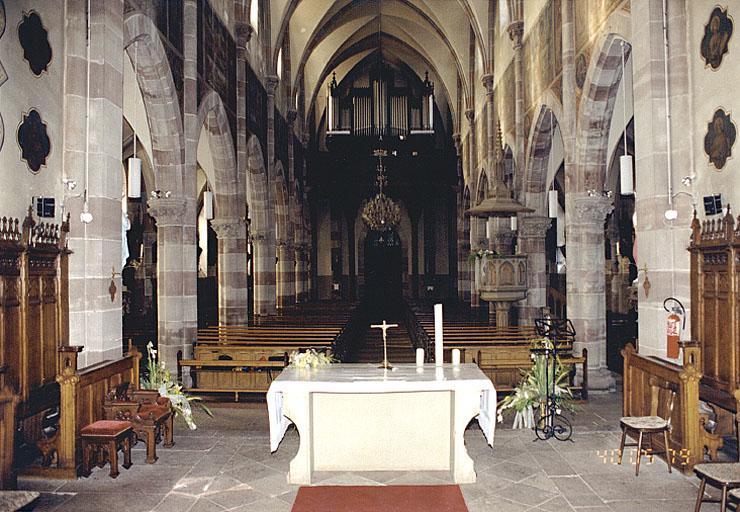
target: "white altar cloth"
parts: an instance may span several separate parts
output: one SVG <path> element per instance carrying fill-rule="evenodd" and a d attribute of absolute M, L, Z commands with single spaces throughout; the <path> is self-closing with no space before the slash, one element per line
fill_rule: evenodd
<path fill-rule="evenodd" d="M 284 400 L 291 395 L 304 397 L 308 403 L 312 394 L 338 394 L 367 395 L 410 393 L 422 394 L 426 392 L 430 397 L 434 393 L 446 392 L 454 396 L 465 397 L 466 409 L 452 412 L 453 416 L 471 414 L 465 418 L 461 418 L 458 430 L 463 430 L 468 421 L 475 416 L 489 445 L 493 445 L 496 416 L 496 391 L 491 382 L 474 363 L 455 366 L 448 364 L 438 367 L 428 364 L 422 367 L 411 364 L 399 364 L 392 370 L 383 370 L 372 364 L 335 364 L 314 368 L 298 368 L 289 366 L 272 382 L 267 394 L 267 400 L 270 428 L 270 443 L 272 452 L 276 451 L 288 427 L 293 422 L 286 415 Z M 302 443 L 310 442 L 314 434 L 302 431 L 304 425 L 298 425 Z M 457 432 L 458 439 L 458 450 L 465 450 L 461 432 Z M 458 406 L 453 403 L 452 407 L 463 407 L 462 400 L 457 398 Z M 472 459 L 469 468 L 472 473 Z"/>

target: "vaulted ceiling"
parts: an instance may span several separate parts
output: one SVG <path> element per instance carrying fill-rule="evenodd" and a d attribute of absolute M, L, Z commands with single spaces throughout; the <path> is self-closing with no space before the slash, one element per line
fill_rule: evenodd
<path fill-rule="evenodd" d="M 455 119 L 459 93 L 464 109 L 469 105 L 471 86 L 471 64 L 484 70 L 490 51 L 489 28 L 494 3 L 487 0 L 269 0 L 270 40 L 272 68 L 276 69 L 279 49 L 285 45 L 290 62 L 290 76 L 282 76 L 289 81 L 291 95 L 302 88 L 306 102 L 303 110 L 308 116 L 312 110 L 319 118 L 324 109 L 326 87 L 334 71 L 339 82 L 366 57 L 381 48 L 384 59 L 402 61 L 421 78 L 426 70 L 436 85 L 435 93 L 438 107 L 444 113 L 449 110 Z M 315 100 L 315 109 L 309 108 Z M 478 61 L 470 58 L 473 53 Z"/>

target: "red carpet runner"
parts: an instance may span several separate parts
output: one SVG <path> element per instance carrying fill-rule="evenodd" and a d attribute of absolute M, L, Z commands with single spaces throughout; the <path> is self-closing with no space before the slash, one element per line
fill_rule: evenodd
<path fill-rule="evenodd" d="M 425 486 L 332 486 L 300 487 L 291 512 L 468 512 L 459 485 Z"/>

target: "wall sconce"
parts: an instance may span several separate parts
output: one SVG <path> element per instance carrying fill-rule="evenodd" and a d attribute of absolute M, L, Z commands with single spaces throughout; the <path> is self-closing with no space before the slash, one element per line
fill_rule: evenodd
<path fill-rule="evenodd" d="M 142 160 L 136 157 L 132 157 L 128 159 L 127 193 L 128 198 L 137 199 L 141 197 L 141 186 Z"/>
<path fill-rule="evenodd" d="M 511 231 L 517 231 L 518 227 L 518 218 L 517 216 L 514 216 L 510 217 L 510 227 Z"/>
<path fill-rule="evenodd" d="M 214 218 L 213 199 L 213 192 L 208 190 L 203 192 L 203 209 L 204 215 L 206 220 L 211 220 Z"/>
<path fill-rule="evenodd" d="M 633 160 L 631 155 L 625 154 L 620 156 L 620 194 L 624 196 L 633 195 L 634 193 L 633 164 Z"/>
<path fill-rule="evenodd" d="M 548 216 L 551 218 L 557 218 L 559 202 L 558 204 L 558 194 L 557 190 L 553 189 L 548 192 Z"/>

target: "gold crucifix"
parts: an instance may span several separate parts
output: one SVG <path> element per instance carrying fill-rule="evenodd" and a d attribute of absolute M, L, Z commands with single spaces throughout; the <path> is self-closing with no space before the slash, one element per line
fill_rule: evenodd
<path fill-rule="evenodd" d="M 387 324 L 384 319 L 382 324 L 373 324 L 369 327 L 382 329 L 383 337 L 383 349 L 384 357 L 383 361 L 378 368 L 390 369 L 394 368 L 390 364 L 387 357 L 387 337 L 386 335 L 387 329 L 394 327 L 398 327 L 398 324 Z"/>

